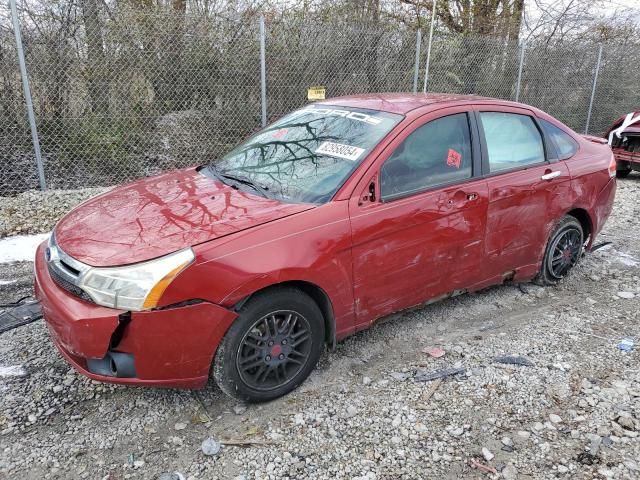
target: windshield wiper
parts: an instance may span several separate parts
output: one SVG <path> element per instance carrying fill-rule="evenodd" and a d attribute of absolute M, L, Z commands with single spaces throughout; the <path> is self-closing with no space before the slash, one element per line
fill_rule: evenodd
<path fill-rule="evenodd" d="M 263 187 L 248 179 L 244 177 L 240 177 L 229 174 L 225 172 L 221 172 L 214 164 L 209 164 L 208 168 L 217 179 L 221 180 L 226 179 L 240 184 L 249 186 L 266 198 L 270 198 L 267 187 Z"/>

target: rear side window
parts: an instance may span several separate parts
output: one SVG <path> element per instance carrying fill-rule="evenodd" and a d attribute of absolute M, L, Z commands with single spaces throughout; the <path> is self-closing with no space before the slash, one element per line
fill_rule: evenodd
<path fill-rule="evenodd" d="M 531 117 L 526 115 L 501 112 L 480 112 L 480 118 L 485 136 L 490 172 L 498 172 L 528 165 L 540 163 L 545 161 L 545 155 L 542 137 Z"/>
<path fill-rule="evenodd" d="M 569 158 L 575 154 L 578 148 L 577 142 L 572 137 L 556 126 L 544 120 L 540 120 L 541 123 L 546 136 L 551 139 L 556 148 L 560 159 L 565 159 Z"/>
<path fill-rule="evenodd" d="M 459 113 L 439 118 L 422 125 L 412 132 L 385 162 L 380 172 L 382 197 L 386 199 L 402 196 L 440 185 L 470 178 L 472 174 L 472 166 L 471 143 L 467 113 Z"/>

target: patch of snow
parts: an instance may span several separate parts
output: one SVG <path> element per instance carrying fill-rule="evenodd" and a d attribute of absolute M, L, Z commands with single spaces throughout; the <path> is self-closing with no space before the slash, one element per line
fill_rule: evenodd
<path fill-rule="evenodd" d="M 0 378 L 13 377 L 23 377 L 27 375 L 27 372 L 23 366 L 19 365 L 15 365 L 13 366 L 0 366 Z"/>
<path fill-rule="evenodd" d="M 625 265 L 634 267 L 640 265 L 640 261 L 632 256 L 623 252 L 618 252 L 618 255 L 617 260 Z"/>
<path fill-rule="evenodd" d="M 48 238 L 50 234 L 46 233 L 47 234 L 27 235 L 19 235 L 0 239 L 0 263 L 7 263 L 23 261 L 33 261 L 38 245 Z"/>
<path fill-rule="evenodd" d="M 0 286 L 7 285 L 11 284 L 16 282 L 16 280 L 1 280 L 0 278 Z"/>

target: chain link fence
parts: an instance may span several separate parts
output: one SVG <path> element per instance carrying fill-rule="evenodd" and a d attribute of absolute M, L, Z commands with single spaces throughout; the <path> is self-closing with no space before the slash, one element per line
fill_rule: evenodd
<path fill-rule="evenodd" d="M 98 3 L 85 1 L 85 9 L 46 21 L 20 10 L 19 17 L 47 188 L 61 189 L 111 185 L 179 167 L 199 164 L 222 155 L 245 137 L 261 127 L 263 113 L 269 122 L 307 102 L 307 88 L 323 84 L 329 97 L 358 93 L 423 90 L 428 39 L 406 26 L 361 26 L 333 21 L 265 20 L 264 52 L 261 56 L 261 30 L 256 16 L 234 21 L 213 15 L 150 13 L 124 7 L 106 14 L 87 7 Z M 432 41 L 428 91 L 476 94 L 521 101 L 545 110 L 579 132 L 585 130 L 596 71 L 598 75 L 588 133 L 601 133 L 615 118 L 637 108 L 640 103 L 639 45 L 604 45 L 599 67 L 597 62 L 600 45 L 575 41 L 552 45 L 534 42 L 524 45 L 494 37 L 435 35 Z M 0 13 L 0 195 L 10 195 L 39 187 L 37 161 L 31 137 L 12 21 L 8 12 Z M 266 68 L 265 83 L 261 79 L 261 64 Z"/>

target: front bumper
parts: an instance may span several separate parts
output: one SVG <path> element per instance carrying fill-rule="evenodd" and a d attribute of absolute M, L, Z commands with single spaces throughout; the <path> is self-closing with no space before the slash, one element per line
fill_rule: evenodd
<path fill-rule="evenodd" d="M 92 304 L 78 298 L 57 286 L 50 276 L 44 256 L 45 243 L 40 245 L 36 253 L 34 286 L 36 297 L 41 303 L 43 315 L 54 343 L 68 362 L 81 373 L 92 379 L 114 383 L 183 388 L 201 388 L 207 383 L 211 364 L 219 343 L 237 314 L 217 305 L 205 302 L 171 308 L 131 313 Z M 135 376 L 122 377 L 90 371 L 95 361 L 107 358 L 114 353 L 126 354 L 133 359 Z"/>

